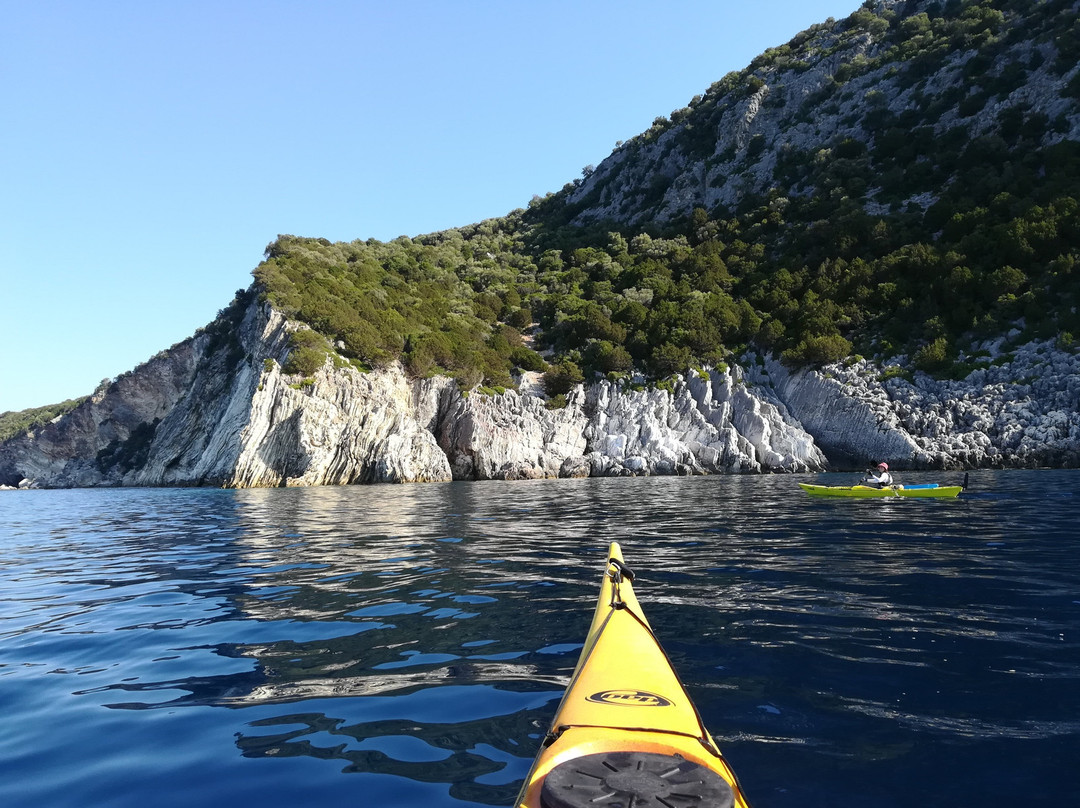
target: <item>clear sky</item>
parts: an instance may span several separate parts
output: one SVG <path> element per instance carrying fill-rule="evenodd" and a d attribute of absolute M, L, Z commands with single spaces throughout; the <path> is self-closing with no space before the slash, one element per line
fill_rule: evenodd
<path fill-rule="evenodd" d="M 346 241 L 423 234 L 504 214 L 580 176 L 583 166 L 601 162 L 618 142 L 638 134 L 725 75 L 814 23 L 851 14 L 861 0 L 670 0 L 666 3 L 606 0 L 485 1 L 345 0 L 94 0 L 4 0 L 0 71 L 0 412 L 44 405 L 90 393 L 101 380 L 127 371 L 208 323 L 250 279 L 267 245 L 281 232 Z"/>

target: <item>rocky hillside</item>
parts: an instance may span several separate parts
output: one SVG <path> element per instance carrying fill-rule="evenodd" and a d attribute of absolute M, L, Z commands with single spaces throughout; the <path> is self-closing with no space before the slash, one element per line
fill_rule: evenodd
<path fill-rule="evenodd" d="M 724 78 L 561 190 L 502 218 L 388 243 L 279 236 L 269 247 L 252 284 L 207 329 L 106 385 L 58 418 L 29 414 L 8 420 L 30 430 L 0 444 L 0 486 L 167 485 L 261 486 L 598 475 L 784 471 L 855 468 L 880 458 L 901 469 L 1080 464 L 1080 162 L 1080 0 L 870 0 L 845 20 L 823 22 Z"/>
<path fill-rule="evenodd" d="M 0 483 L 8 487 L 54 487 L 140 485 L 284 486 L 467 479 L 516 479 L 647 473 L 674 474 L 820 470 L 827 462 L 810 437 L 786 412 L 731 371 L 702 373 L 670 389 L 636 390 L 607 382 L 573 390 L 565 407 L 550 411 L 541 397 L 514 392 L 463 395 L 449 376 L 410 380 L 396 363 L 369 373 L 328 357 L 311 375 L 286 373 L 292 334 L 308 328 L 245 294 L 206 331 L 168 350 L 102 388 L 64 417 L 0 445 Z"/>
<path fill-rule="evenodd" d="M 565 407 L 549 410 L 542 395 L 512 391 L 463 395 L 449 376 L 410 379 L 398 364 L 364 373 L 342 360 L 327 359 L 311 376 L 286 373 L 292 333 L 308 328 L 246 294 L 209 328 L 98 390 L 68 414 L 0 445 L 0 486 L 15 488 L 141 485 L 208 485 L 234 487 L 665 474 L 800 472 L 863 467 L 871 458 L 887 458 L 896 469 L 1059 466 L 1080 466 L 1080 357 L 1037 342 L 1006 354 L 993 344 L 995 362 L 962 382 L 938 382 L 923 374 L 884 373 L 866 360 L 793 373 L 777 361 L 745 358 L 744 364 L 677 375 L 668 384 L 652 387 L 603 380 L 571 389 Z"/>
<path fill-rule="evenodd" d="M 755 197 L 795 198 L 824 194 L 852 201 L 872 215 L 898 214 L 914 208 L 922 212 L 972 190 L 966 171 L 984 164 L 995 176 L 1022 162 L 1029 152 L 1080 140 L 1078 59 L 1080 43 L 1076 0 L 1030 0 L 986 2 L 951 0 L 869 0 L 846 20 L 814 26 L 785 45 L 766 51 L 742 71 L 725 76 L 687 106 L 655 121 L 650 130 L 624 144 L 567 192 L 565 201 L 578 224 L 602 219 L 634 225 L 684 219 L 695 208 L 736 210 Z"/>

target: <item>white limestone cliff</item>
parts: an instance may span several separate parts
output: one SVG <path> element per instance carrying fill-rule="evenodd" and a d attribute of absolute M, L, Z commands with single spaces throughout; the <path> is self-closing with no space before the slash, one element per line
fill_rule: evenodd
<path fill-rule="evenodd" d="M 834 462 L 852 468 L 880 458 L 900 468 L 943 468 L 1080 466 L 1080 355 L 1047 341 L 1032 341 L 1003 354 L 999 340 L 983 346 L 989 359 L 962 380 L 937 380 L 921 372 L 887 377 L 883 369 L 866 360 L 829 366 L 820 372 L 789 372 L 780 363 L 769 361 L 756 378 L 775 387 L 776 392 Z"/>
<path fill-rule="evenodd" d="M 11 488 L 140 485 L 290 486 L 362 483 L 668 474 L 799 472 L 858 467 L 873 459 L 886 459 L 898 468 L 959 468 L 1080 464 L 1080 356 L 1047 343 L 1031 343 L 995 357 L 961 381 L 937 381 L 921 373 L 882 379 L 882 369 L 865 360 L 794 373 L 772 360 L 691 373 L 659 388 L 602 381 L 572 390 L 563 409 L 548 409 L 542 396 L 527 392 L 463 395 L 450 378 L 409 379 L 398 364 L 366 374 L 343 360 L 330 361 L 307 379 L 283 373 L 290 331 L 305 327 L 254 301 L 228 322 L 222 321 L 97 390 L 86 402 L 51 424 L 0 445 L 0 485 Z"/>
<path fill-rule="evenodd" d="M 593 474 L 655 473 L 678 474 L 823 470 L 826 459 L 800 425 L 761 395 L 745 385 L 738 369 L 679 376 L 672 391 L 661 389 L 630 391 L 605 381 L 591 387 L 588 394 L 590 421 L 587 432 Z"/>
<path fill-rule="evenodd" d="M 585 453 L 587 420 L 582 410 L 580 389 L 568 396 L 568 405 L 565 409 L 548 410 L 541 398 L 510 391 L 497 396 L 474 394 L 467 397 L 456 395 L 439 432 L 440 444 L 451 460 L 455 479 L 531 479 L 557 477 L 567 457 L 579 457 Z"/>
<path fill-rule="evenodd" d="M 398 365 L 365 374 L 344 361 L 328 362 L 307 380 L 283 373 L 290 331 L 303 327 L 263 304 L 251 303 L 237 320 L 191 338 L 120 378 L 55 423 L 0 446 L 0 483 L 13 486 L 215 485 L 233 487 L 316 485 L 468 479 L 516 479 L 609 474 L 661 474 L 775 470 L 800 471 L 824 468 L 825 460 L 809 435 L 771 403 L 744 386 L 733 371 L 678 381 L 674 390 L 633 391 L 605 382 L 571 392 L 566 408 L 549 410 L 540 396 L 509 391 L 500 395 L 461 394 L 450 378 L 410 380 Z"/>

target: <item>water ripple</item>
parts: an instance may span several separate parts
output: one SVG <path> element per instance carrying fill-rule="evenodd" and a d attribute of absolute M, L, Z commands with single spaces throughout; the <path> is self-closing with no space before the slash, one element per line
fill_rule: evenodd
<path fill-rule="evenodd" d="M 577 659 L 608 540 L 621 540 L 651 622 L 757 806 L 905 805 L 903 789 L 867 791 L 855 784 L 918 781 L 947 791 L 958 777 L 970 785 L 967 801 L 1001 805 L 992 777 L 1009 769 L 1014 793 L 1074 794 L 1073 767 L 1050 764 L 1080 756 L 1080 550 L 1071 531 L 1080 514 L 1073 471 L 972 474 L 979 495 L 951 502 L 890 501 L 820 502 L 804 497 L 790 477 L 596 480 L 243 491 L 173 490 L 26 492 L 0 497 L 5 533 L 0 536 L 0 700 L 10 728 L 0 740 L 0 805 L 214 806 L 254 799 L 265 806 L 317 803 L 462 806 L 509 805 Z"/>

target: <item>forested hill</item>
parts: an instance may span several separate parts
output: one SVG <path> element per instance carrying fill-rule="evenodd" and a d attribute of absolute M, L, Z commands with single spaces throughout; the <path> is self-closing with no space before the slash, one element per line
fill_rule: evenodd
<path fill-rule="evenodd" d="M 270 301 L 318 331 L 297 337 L 287 370 L 309 375 L 328 355 L 367 368 L 401 358 L 412 374 L 451 373 L 464 385 L 510 385 L 512 369 L 547 369 L 552 395 L 593 374 L 645 373 L 655 378 L 751 352 L 780 354 L 792 365 L 825 363 L 858 353 L 882 358 L 906 353 L 919 369 L 960 376 L 989 360 L 972 346 L 1006 333 L 1015 341 L 1053 336 L 1073 348 L 1080 288 L 1080 3 L 1076 0 L 871 0 L 844 20 L 824 22 L 756 58 L 745 70 L 725 77 L 562 189 L 500 219 L 410 239 L 341 243 L 285 236 L 272 243 L 254 276 Z"/>

